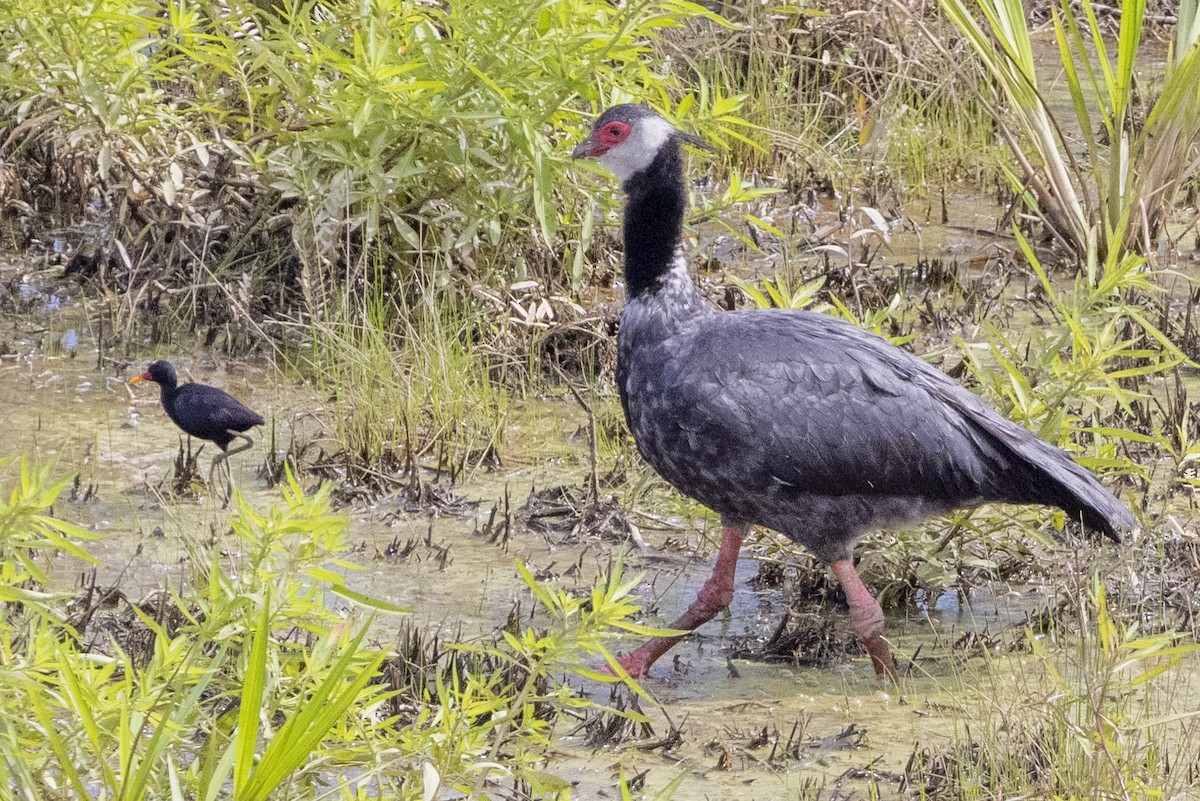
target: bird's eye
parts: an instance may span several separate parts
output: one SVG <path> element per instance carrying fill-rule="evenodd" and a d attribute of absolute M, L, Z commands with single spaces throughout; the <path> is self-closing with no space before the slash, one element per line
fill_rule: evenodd
<path fill-rule="evenodd" d="M 602 130 L 602 136 L 609 142 L 610 146 L 621 143 L 628 137 L 632 127 L 626 123 L 617 121 L 607 124 Z"/>

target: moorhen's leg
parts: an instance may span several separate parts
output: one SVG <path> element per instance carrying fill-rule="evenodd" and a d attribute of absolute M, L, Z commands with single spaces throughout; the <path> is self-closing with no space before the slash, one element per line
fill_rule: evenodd
<path fill-rule="evenodd" d="M 696 599 L 689 607 L 669 628 L 691 631 L 708 621 L 728 606 L 733 597 L 736 566 L 741 545 L 749 529 L 748 525 L 733 526 L 727 525 L 723 528 L 722 540 L 713 573 L 701 589 Z M 671 637 L 657 637 L 650 639 L 634 650 L 619 657 L 618 661 L 630 676 L 637 678 L 647 676 L 652 664 L 686 635 Z"/>
<path fill-rule="evenodd" d="M 229 457 L 249 449 L 253 446 L 254 440 L 248 435 L 232 431 L 227 431 L 236 439 L 245 440 L 239 446 L 225 449 L 213 459 L 208 479 L 208 484 L 211 492 L 214 486 L 213 481 L 214 472 L 218 464 L 224 464 L 227 481 L 227 490 L 223 500 L 226 506 L 231 498 L 233 481 L 231 469 L 227 461 Z"/>
<path fill-rule="evenodd" d="M 225 450 L 223 458 L 228 458 L 228 457 L 242 452 L 254 446 L 254 440 L 247 434 L 230 431 L 228 433 L 233 435 L 234 439 L 239 439 L 244 441 L 242 445 Z"/>
<path fill-rule="evenodd" d="M 895 678 L 897 673 L 894 661 L 889 649 L 882 636 L 884 628 L 884 615 L 878 603 L 862 582 L 851 559 L 844 559 L 832 563 L 831 567 L 843 589 L 849 608 L 852 626 L 857 637 L 869 654 L 877 675 Z"/>
<path fill-rule="evenodd" d="M 232 478 L 227 459 L 229 455 L 227 452 L 221 452 L 212 460 L 208 477 L 208 486 L 211 493 L 216 494 L 217 490 L 214 481 L 214 475 L 219 465 L 224 465 L 224 469 L 227 487 L 222 499 L 223 505 L 227 505 L 232 493 Z"/>

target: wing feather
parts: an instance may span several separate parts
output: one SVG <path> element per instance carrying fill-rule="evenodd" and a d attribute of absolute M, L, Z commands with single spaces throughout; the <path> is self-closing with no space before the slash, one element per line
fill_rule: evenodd
<path fill-rule="evenodd" d="M 1003 455 L 979 436 L 958 411 L 929 392 L 930 374 L 941 377 L 951 387 L 966 392 L 933 368 L 857 328 L 823 316 L 756 312 L 710 316 L 702 327 L 668 345 L 662 363 L 647 365 L 658 374 L 635 407 L 648 411 L 647 402 L 655 407 L 641 428 L 667 425 L 688 445 L 674 460 L 707 465 L 715 458 L 734 472 L 747 492 L 772 483 L 799 486 L 808 492 L 829 495 L 921 495 L 955 502 L 979 496 L 981 483 Z M 634 431 L 665 444 L 673 431 Z M 630 375 L 636 392 L 640 376 Z"/>

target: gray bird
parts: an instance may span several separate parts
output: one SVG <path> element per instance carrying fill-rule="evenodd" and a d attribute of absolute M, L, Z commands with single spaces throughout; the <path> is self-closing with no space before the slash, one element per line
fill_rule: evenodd
<path fill-rule="evenodd" d="M 775 529 L 828 562 L 846 594 L 853 630 L 880 675 L 895 676 L 895 663 L 883 637 L 883 610 L 860 580 L 852 559 L 855 542 L 866 530 L 907 525 L 961 507 L 990 502 L 1051 505 L 1114 539 L 1136 525 L 1131 512 L 1067 454 L 1001 416 L 946 375 L 881 338 L 844 321 L 811 312 L 786 310 L 720 311 L 708 303 L 691 280 L 680 245 L 687 198 L 679 143 L 695 141 L 644 105 L 621 104 L 604 111 L 572 156 L 596 158 L 622 181 L 627 197 L 623 219 L 626 299 L 618 331 L 617 383 L 626 419 L 641 454 L 669 484 L 720 514 L 724 532 L 714 572 L 673 628 L 692 631 L 730 604 L 739 547 L 753 524 Z M 640 677 L 681 638 L 657 636 L 618 660 L 629 675 Z"/>

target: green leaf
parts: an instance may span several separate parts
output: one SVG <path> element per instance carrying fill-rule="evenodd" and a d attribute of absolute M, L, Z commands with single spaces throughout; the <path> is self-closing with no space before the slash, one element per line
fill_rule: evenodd
<path fill-rule="evenodd" d="M 353 602 L 366 607 L 386 612 L 402 614 L 411 614 L 413 610 L 407 607 L 402 607 L 379 598 L 355 591 L 342 584 L 330 586 L 330 591 Z"/>
<path fill-rule="evenodd" d="M 234 743 L 236 752 L 233 767 L 234 797 L 240 801 L 251 798 L 249 791 L 252 778 L 255 774 L 254 766 L 259 737 L 259 716 L 262 709 L 267 681 L 267 656 L 270 637 L 270 605 L 268 596 L 260 606 L 261 614 L 250 634 L 249 653 L 243 675 L 243 685 L 239 700 L 238 724 Z"/>

